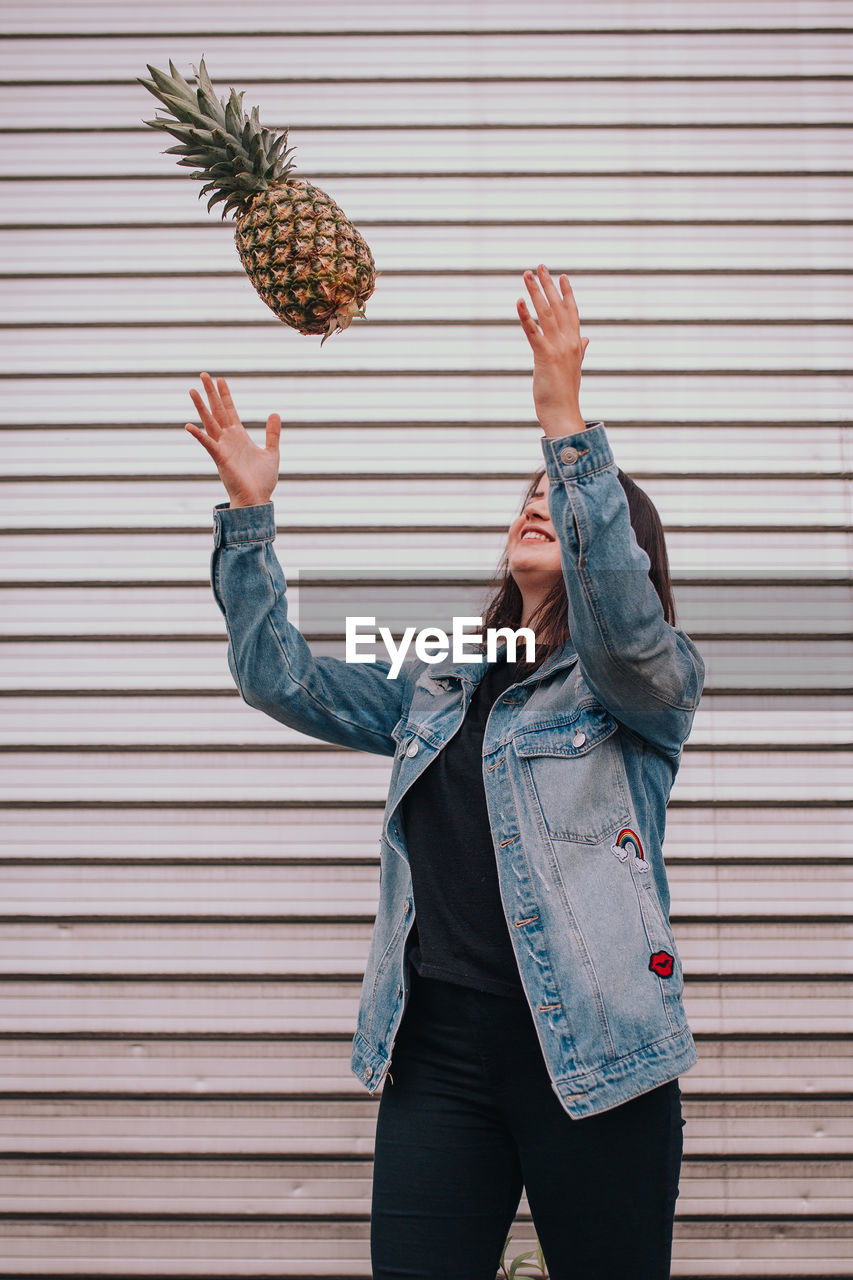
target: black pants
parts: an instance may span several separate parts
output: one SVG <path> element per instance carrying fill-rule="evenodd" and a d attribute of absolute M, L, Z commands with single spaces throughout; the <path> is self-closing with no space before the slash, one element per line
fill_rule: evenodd
<path fill-rule="evenodd" d="M 551 1280 L 663 1280 L 669 1279 L 673 1222 L 682 1155 L 681 1093 L 677 1079 L 598 1115 L 573 1120 L 563 1109 L 552 1087 L 526 1000 L 489 994 L 413 975 L 413 987 L 394 1049 L 390 1078 L 385 1080 L 377 1121 L 371 1227 L 373 1280 L 495 1280 L 501 1251 L 525 1189 Z"/>

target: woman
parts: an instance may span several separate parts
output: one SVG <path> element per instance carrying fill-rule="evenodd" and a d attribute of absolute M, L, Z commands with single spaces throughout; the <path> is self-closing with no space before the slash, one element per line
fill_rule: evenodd
<path fill-rule="evenodd" d="M 680 1075 L 697 1061 L 682 1002 L 682 969 L 668 920 L 669 896 L 662 856 L 666 804 L 702 690 L 705 668 L 696 646 L 675 624 L 663 534 L 652 504 L 615 466 L 602 422 L 586 424 L 577 405 L 585 341 L 570 286 L 541 267 L 524 275 L 538 322 L 520 298 L 516 311 L 534 355 L 533 392 L 545 464 L 509 530 L 504 572 L 483 625 L 533 626 L 538 641 L 534 664 L 515 663 L 505 650 L 494 663 L 405 661 L 397 679 L 388 679 L 388 662 L 360 665 L 314 656 L 287 616 L 285 578 L 272 548 L 280 418 L 270 415 L 264 450 L 250 442 L 224 383 L 202 375 L 209 403 L 192 391 L 203 426 L 186 425 L 214 459 L 231 501 L 216 508 L 211 582 L 228 625 L 230 669 L 245 701 L 310 736 L 395 757 L 381 840 L 380 896 L 353 1045 L 352 1068 L 372 1093 L 384 1083 L 377 1121 L 371 1229 L 373 1280 L 492 1280 L 524 1186 L 552 1280 L 661 1280 L 669 1275 L 673 1220 L 682 1152 Z"/>

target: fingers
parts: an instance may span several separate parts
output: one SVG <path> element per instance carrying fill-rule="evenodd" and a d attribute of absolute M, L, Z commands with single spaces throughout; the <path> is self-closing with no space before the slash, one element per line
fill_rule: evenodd
<path fill-rule="evenodd" d="M 543 338 L 568 340 L 571 346 L 580 350 L 581 361 L 590 340 L 580 338 L 580 323 L 577 305 L 568 277 L 563 273 L 559 278 L 560 294 L 554 281 L 544 264 L 540 264 L 537 274 L 530 270 L 525 271 L 524 278 L 539 320 L 537 324 L 523 299 L 517 301 L 518 314 L 532 347 L 537 351 L 537 339 Z"/>
<path fill-rule="evenodd" d="M 567 276 L 564 273 L 560 278 L 560 284 L 563 297 L 563 302 L 573 326 L 579 329 L 580 324 L 577 304 L 570 284 Z"/>
<path fill-rule="evenodd" d="M 208 408 L 199 392 L 194 389 L 190 389 L 189 393 L 192 400 L 201 419 L 202 425 L 206 433 L 213 439 L 217 439 L 220 433 L 220 427 Z"/>
<path fill-rule="evenodd" d="M 219 393 L 213 379 L 210 375 L 203 372 L 199 375 L 207 393 L 207 398 L 210 402 L 210 407 L 217 418 L 222 412 L 222 402 L 219 398 Z"/>
<path fill-rule="evenodd" d="M 541 336 L 539 328 L 536 322 L 532 316 L 524 300 L 520 298 L 517 301 L 517 312 L 523 328 L 528 339 L 531 345 L 535 349 L 536 340 Z"/>
<path fill-rule="evenodd" d="M 550 336 L 566 330 L 566 319 L 564 305 L 551 276 L 544 264 L 540 264 L 537 273 L 529 270 L 524 273 L 524 278 L 544 333 Z"/>
<path fill-rule="evenodd" d="M 268 418 L 266 424 L 266 431 L 265 446 L 267 451 L 274 452 L 278 449 L 281 429 L 281 420 L 279 414 L 273 413 Z"/>
<path fill-rule="evenodd" d="M 225 414 L 230 422 L 240 422 L 227 382 L 225 378 L 217 378 L 217 387 Z"/>
<path fill-rule="evenodd" d="M 185 428 L 191 435 L 199 441 L 214 460 L 216 456 L 216 442 L 194 423 L 186 423 Z"/>
<path fill-rule="evenodd" d="M 557 290 L 550 273 L 544 264 L 539 264 L 537 271 L 538 279 L 541 284 L 548 302 L 551 307 L 556 309 L 561 301 L 561 297 Z"/>
<path fill-rule="evenodd" d="M 219 421 L 222 426 L 227 425 L 228 419 L 215 383 L 208 373 L 202 372 L 200 376 L 209 400 L 211 410 L 215 418 Z"/>
<path fill-rule="evenodd" d="M 207 372 L 201 372 L 200 377 L 209 401 L 209 408 L 198 390 L 190 389 L 189 394 L 199 414 L 205 434 L 209 439 L 218 440 L 223 429 L 228 426 L 240 423 L 227 382 L 224 378 L 217 379 L 216 384 Z"/>
<path fill-rule="evenodd" d="M 537 281 L 533 272 L 529 270 L 524 272 L 524 279 L 543 332 L 547 329 L 553 329 L 555 322 L 552 310 Z"/>

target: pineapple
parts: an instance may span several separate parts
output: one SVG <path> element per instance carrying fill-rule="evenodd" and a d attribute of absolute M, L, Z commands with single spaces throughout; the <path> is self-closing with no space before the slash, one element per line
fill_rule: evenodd
<path fill-rule="evenodd" d="M 232 89 L 228 101 L 217 99 L 203 60 L 195 71 L 198 87 L 193 89 L 170 60 L 170 75 L 149 65 L 151 80 L 139 79 L 166 107 L 168 115 L 143 122 L 154 128 L 166 130 L 180 141 L 165 151 L 183 156 L 177 164 L 198 169 L 191 176 L 206 183 L 199 195 L 213 191 L 207 208 L 224 201 L 222 217 L 235 210 L 237 249 L 242 263 L 257 293 L 284 323 L 304 334 L 325 334 L 320 345 L 333 333 L 348 328 L 355 315 L 364 318 L 364 305 L 375 287 L 375 263 L 366 241 L 328 194 L 307 182 L 290 178 L 295 165 L 286 159 L 294 148 L 286 149 L 288 130 L 278 132 L 260 127 L 257 107 L 248 116 L 242 108 L 243 94 Z"/>

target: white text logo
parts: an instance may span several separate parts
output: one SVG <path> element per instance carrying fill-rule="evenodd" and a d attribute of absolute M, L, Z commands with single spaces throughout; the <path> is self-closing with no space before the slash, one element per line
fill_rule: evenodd
<path fill-rule="evenodd" d="M 451 653 L 454 662 L 479 662 L 496 660 L 498 640 L 506 639 L 508 661 L 516 662 L 516 648 L 520 639 L 524 642 L 526 662 L 535 661 L 535 634 L 530 628 L 487 628 L 486 633 L 486 653 L 466 651 L 466 645 L 483 645 L 481 632 L 466 631 L 466 627 L 482 627 L 482 618 L 477 616 L 454 616 L 451 635 L 439 628 L 424 628 L 417 632 L 414 626 L 406 627 L 398 645 L 388 627 L 379 626 L 378 633 L 391 661 L 388 678 L 395 679 L 413 642 L 415 655 L 427 664 L 439 663 Z M 376 663 L 376 653 L 363 652 L 365 646 L 375 646 L 377 642 L 376 620 L 374 616 L 346 616 L 346 661 L 356 663 Z"/>

